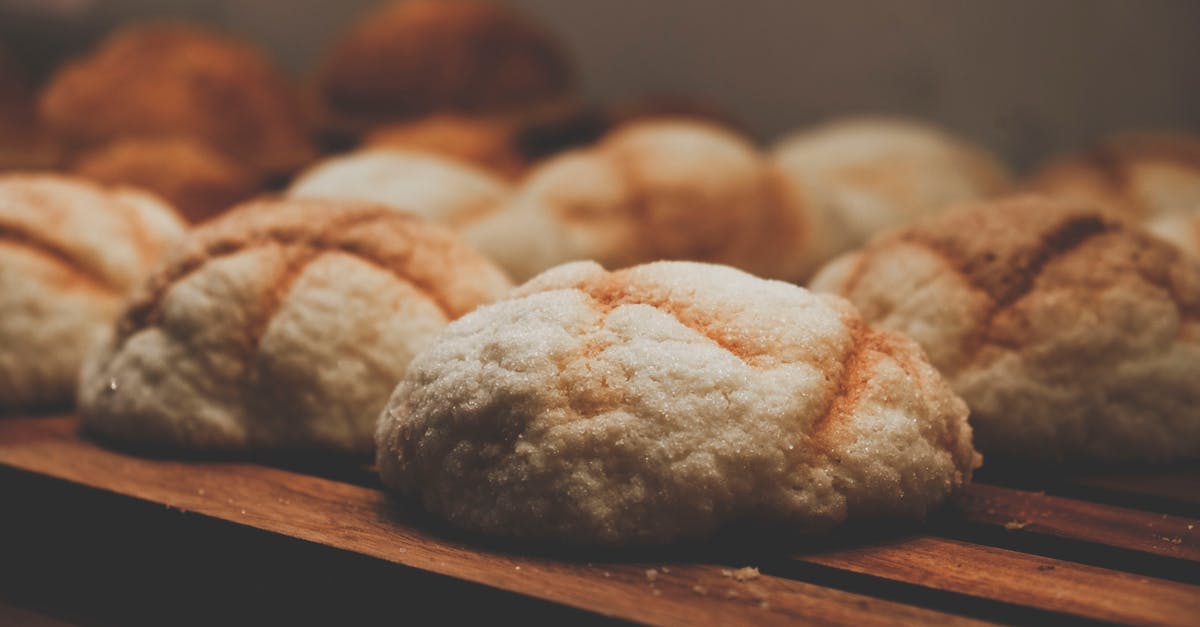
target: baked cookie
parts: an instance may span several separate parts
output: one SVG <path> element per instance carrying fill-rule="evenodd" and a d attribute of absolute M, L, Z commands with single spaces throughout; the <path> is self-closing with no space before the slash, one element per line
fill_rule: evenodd
<path fill-rule="evenodd" d="M 572 98 L 573 75 L 562 46 L 543 27 L 505 5 L 488 0 L 405 0 L 390 2 L 368 13 L 348 28 L 329 51 L 317 71 L 311 96 L 323 127 L 358 133 L 385 123 L 443 112 L 490 114 L 529 111 Z"/>
<path fill-rule="evenodd" d="M 329 158 L 317 164 L 296 179 L 287 193 L 290 197 L 356 200 L 378 203 L 434 221 L 457 227 L 478 219 L 497 209 L 510 193 L 509 185 L 497 176 L 468 164 L 451 160 L 434 154 L 407 150 L 375 148 Z"/>
<path fill-rule="evenodd" d="M 41 407 L 62 407 L 71 404 L 84 354 L 99 341 L 118 313 L 122 300 L 157 258 L 181 238 L 186 226 L 171 208 L 145 193 L 123 188 L 106 189 L 80 179 L 54 175 L 0 174 L 0 410 Z"/>
<path fill-rule="evenodd" d="M 308 139 L 297 95 L 282 73 L 254 47 L 197 27 L 179 24 L 153 23 L 126 27 L 109 36 L 93 52 L 64 66 L 54 75 L 40 97 L 39 112 L 42 119 L 59 139 L 74 147 L 95 145 L 130 136 L 145 137 L 184 136 L 205 142 L 260 174 L 288 173 L 316 156 Z"/>
<path fill-rule="evenodd" d="M 966 407 L 925 359 L 915 343 L 899 334 L 871 330 L 846 301 L 780 282 L 763 280 L 728 267 L 688 262 L 659 262 L 610 273 L 593 262 L 576 262 L 550 270 L 514 291 L 509 299 L 478 310 L 451 324 L 413 362 L 381 417 L 377 437 L 378 464 L 385 484 L 402 494 L 420 497 L 428 509 L 460 527 L 491 534 L 583 545 L 653 544 L 701 538 L 731 524 L 754 522 L 808 532 L 824 530 L 852 517 L 921 517 L 967 484 L 980 459 L 972 447 Z"/>
<path fill-rule="evenodd" d="M 118 140 L 82 154 L 70 168 L 77 175 L 110 185 L 132 185 L 154 192 L 172 204 L 192 223 L 202 222 L 246 199 L 259 190 L 258 181 L 246 168 L 199 140 L 183 137 L 132 138 Z"/>
<path fill-rule="evenodd" d="M 520 280 L 567 261 L 593 259 L 610 268 L 663 259 L 698 260 L 725 263 L 765 276 L 792 278 L 801 253 L 792 245 L 805 225 L 802 216 L 781 203 L 776 172 L 747 139 L 714 125 L 688 120 L 657 120 L 625 125 L 592 148 L 572 151 L 548 160 L 530 172 L 502 210 L 465 228 L 463 234 Z"/>
<path fill-rule="evenodd" d="M 797 245 L 809 254 L 808 273 L 840 253 L 861 245 L 876 234 L 940 211 L 953 204 L 995 195 L 1009 189 L 1009 174 L 993 156 L 934 127 L 907 120 L 883 118 L 848 118 L 827 123 L 786 137 L 775 146 L 772 155 L 790 185 L 791 203 L 805 207 L 810 225 L 806 239 Z"/>
<path fill-rule="evenodd" d="M 812 281 L 813 289 L 841 294 L 858 306 L 869 323 L 914 337 L 970 407 L 978 447 L 991 459 L 1031 460 L 1041 462 L 1159 462 L 1200 457 L 1200 266 L 1166 243 L 1100 209 L 1034 196 L 969 205 L 877 240 L 829 265 Z"/>
<path fill-rule="evenodd" d="M 1200 211 L 1200 136 L 1178 132 L 1168 133 L 1131 133 L 1112 136 L 1078 154 L 1061 157 L 1046 164 L 1030 181 L 1029 188 L 1046 194 L 1096 205 L 1140 219 L 1150 219 L 1160 214 L 1178 211 Z"/>
<path fill-rule="evenodd" d="M 508 292 L 509 281 L 494 265 L 443 229 L 385 207 L 330 201 L 279 200 L 248 203 L 202 226 L 136 291 L 108 341 L 86 361 L 80 385 L 80 409 L 85 429 L 106 439 L 148 447 L 218 451 L 285 449 L 361 454 L 371 452 L 374 421 L 410 360 L 449 321 Z"/>

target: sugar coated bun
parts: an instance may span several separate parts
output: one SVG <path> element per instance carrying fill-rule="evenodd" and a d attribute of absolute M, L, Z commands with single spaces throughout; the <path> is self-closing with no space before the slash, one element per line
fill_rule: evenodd
<path fill-rule="evenodd" d="M 319 198 L 369 201 L 382 204 L 438 222 L 453 226 L 460 226 L 484 216 L 497 209 L 510 191 L 508 184 L 498 177 L 479 168 L 433 154 L 409 150 L 375 148 L 330 158 L 317 164 L 298 178 L 287 193 L 293 198 Z"/>
<path fill-rule="evenodd" d="M 191 222 L 200 222 L 210 218 L 252 195 L 259 188 L 255 177 L 235 161 L 201 141 L 185 137 L 133 138 L 118 140 L 82 154 L 71 168 L 75 174 L 103 183 L 132 185 L 154 192 L 171 203 Z"/>
<path fill-rule="evenodd" d="M 463 528 L 499 535 L 583 545 L 653 544 L 702 538 L 725 526 L 749 522 L 808 532 L 823 531 L 851 517 L 921 517 L 967 483 L 979 460 L 972 447 L 966 409 L 912 341 L 896 333 L 872 331 L 844 299 L 814 294 L 790 284 L 760 279 L 728 267 L 690 262 L 659 262 L 610 273 L 593 262 L 576 262 L 552 269 L 514 291 L 509 299 L 480 309 L 451 324 L 413 362 L 380 419 L 377 440 L 378 465 L 385 484 L 403 494 L 419 496 L 429 510 Z"/>
<path fill-rule="evenodd" d="M 284 76 L 258 50 L 243 43 L 196 27 L 177 24 L 155 23 L 126 27 L 112 34 L 91 53 L 62 67 L 41 94 L 40 116 L 60 139 L 75 146 L 100 144 L 125 136 L 185 136 L 204 141 L 259 172 L 272 173 L 292 170 L 313 158 L 313 150 L 306 136 L 298 100 Z"/>
<path fill-rule="evenodd" d="M 992 196 L 1009 188 L 1009 176 L 1002 165 L 989 154 L 936 128 L 912 121 L 886 118 L 850 118 L 834 121 L 786 137 L 775 146 L 772 156 L 799 199 L 792 202 L 805 205 L 811 222 L 804 248 L 810 255 L 809 271 L 838 254 L 861 245 L 877 233 L 940 211 L 955 203 Z"/>
<path fill-rule="evenodd" d="M 1178 211 L 1200 211 L 1200 135 L 1175 132 L 1171 133 L 1134 133 L 1111 136 L 1079 154 L 1066 156 L 1050 161 L 1033 178 L 1030 184 L 1032 189 L 1054 196 L 1086 202 L 1143 219 L 1148 219 L 1163 213 Z"/>
<path fill-rule="evenodd" d="M 1200 266 L 1166 243 L 1101 210 L 1070 202 L 1031 196 L 968 205 L 883 238 L 830 264 L 812 281 L 814 289 L 839 293 L 858 306 L 869 323 L 906 333 L 918 341 L 970 407 L 978 447 L 991 459 L 1030 460 L 1040 462 L 1157 462 L 1200 457 Z"/>
<path fill-rule="evenodd" d="M 480 167 L 507 178 L 517 178 L 525 170 L 527 163 L 518 146 L 519 129 L 517 125 L 494 119 L 450 114 L 439 114 L 408 122 L 398 122 L 375 129 L 365 137 L 364 144 L 369 147 L 392 148 L 434 153 Z"/>
<path fill-rule="evenodd" d="M 790 242 L 803 224 L 780 204 L 774 172 L 767 160 L 743 137 L 714 125 L 690 120 L 657 120 L 625 125 L 592 148 L 572 151 L 548 160 L 529 173 L 504 209 L 468 227 L 463 234 L 520 280 L 567 261 L 592 259 L 615 268 L 664 258 L 726 263 L 765 276 L 792 278 Z"/>
<path fill-rule="evenodd" d="M 155 260 L 182 237 L 186 225 L 173 210 L 154 197 L 129 189 L 106 189 L 82 180 L 62 176 L 9 174 L 0 176 L 0 409 L 65 406 L 72 401 L 80 367 L 87 350 L 98 342 L 119 311 L 120 303 Z"/>
<path fill-rule="evenodd" d="M 1187 254 L 1195 258 L 1200 258 L 1200 211 L 1194 212 L 1174 212 L 1161 214 L 1145 223 L 1147 230 L 1165 240 L 1170 242 L 1178 247 Z"/>
<path fill-rule="evenodd" d="M 318 108 L 322 109 L 328 125 L 364 129 L 390 121 L 418 117 L 438 112 L 492 113 L 534 108 L 570 96 L 573 80 L 564 49 L 544 28 L 504 4 L 487 0 L 402 0 L 383 4 L 349 27 L 330 50 L 317 73 L 314 88 Z"/>
<path fill-rule="evenodd" d="M 134 294 L 109 340 L 86 361 L 80 384 L 80 408 L 86 430 L 109 440 L 150 448 L 229 451 L 279 449 L 361 454 L 371 451 L 374 421 L 412 358 L 447 322 L 506 293 L 509 282 L 497 268 L 446 230 L 382 206 L 324 201 L 280 200 L 252 202 L 200 227 Z"/>

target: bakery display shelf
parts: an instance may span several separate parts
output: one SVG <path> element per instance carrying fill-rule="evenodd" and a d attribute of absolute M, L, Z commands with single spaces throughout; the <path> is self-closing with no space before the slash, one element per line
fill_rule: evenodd
<path fill-rule="evenodd" d="M 1200 467 L 1191 466 L 1067 477 L 978 482 L 953 506 L 922 526 L 881 523 L 843 530 L 830 537 L 736 548 L 726 542 L 666 551 L 559 553 L 547 548 L 510 546 L 452 530 L 384 493 L 368 469 L 352 466 L 316 469 L 296 462 L 261 465 L 237 461 L 178 461 L 149 458 L 105 449 L 80 436 L 73 416 L 0 417 L 0 616 L 41 616 L 47 624 L 159 624 L 260 623 L 266 620 L 404 624 L 404 620 L 538 620 L 566 624 L 620 621 L 670 625 L 719 624 L 874 624 L 1095 623 L 1195 625 L 1200 619 Z"/>

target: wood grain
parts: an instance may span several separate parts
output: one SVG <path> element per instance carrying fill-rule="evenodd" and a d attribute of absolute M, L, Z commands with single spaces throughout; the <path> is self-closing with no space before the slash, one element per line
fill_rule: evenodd
<path fill-rule="evenodd" d="M 963 498 L 960 507 L 963 518 L 972 522 L 999 526 L 1024 533 L 1043 534 L 1062 538 L 1089 542 L 1166 557 L 1200 562 L 1200 521 L 1183 517 L 1154 513 L 984 484 L 973 484 Z"/>
<path fill-rule="evenodd" d="M 407 566 L 585 609 L 608 616 L 664 625 L 711 623 L 888 625 L 893 624 L 979 624 L 966 618 L 807 583 L 766 575 L 740 582 L 728 576 L 726 567 L 708 564 L 585 563 L 514 554 L 476 547 L 410 523 L 386 496 L 377 490 L 271 468 L 241 463 L 164 461 L 133 457 L 99 448 L 74 436 L 74 420 L 69 417 L 9 418 L 0 420 L 0 465 L 35 473 L 381 559 Z"/>

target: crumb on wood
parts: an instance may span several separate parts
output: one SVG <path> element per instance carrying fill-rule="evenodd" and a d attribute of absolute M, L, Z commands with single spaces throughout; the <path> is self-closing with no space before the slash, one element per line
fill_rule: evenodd
<path fill-rule="evenodd" d="M 764 610 L 769 610 L 770 608 L 770 604 L 765 600 L 760 600 L 758 604 L 759 608 L 763 609 Z"/>
<path fill-rule="evenodd" d="M 1015 520 L 1007 522 L 1003 525 L 1006 530 L 1018 530 L 1023 528 L 1031 524 L 1027 521 L 1020 521 Z"/>
<path fill-rule="evenodd" d="M 753 567 L 747 566 L 736 570 L 724 569 L 721 572 L 725 577 L 732 578 L 737 581 L 742 582 L 752 580 L 759 577 L 760 573 L 757 567 Z"/>
<path fill-rule="evenodd" d="M 670 573 L 670 569 L 669 568 L 664 566 L 665 567 L 660 567 L 661 572 L 665 574 L 669 574 Z"/>
<path fill-rule="evenodd" d="M 652 595 L 655 596 L 661 596 L 663 592 L 659 589 L 656 588 L 652 590 Z"/>
<path fill-rule="evenodd" d="M 645 571 L 645 575 L 648 581 L 652 582 L 656 581 L 658 575 L 658 571 L 652 568 Z"/>
<path fill-rule="evenodd" d="M 697 584 L 693 585 L 691 589 L 698 594 L 702 595 L 707 594 L 707 589 L 703 586 Z"/>

